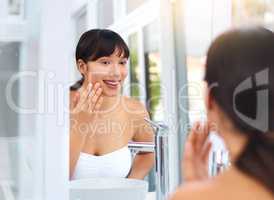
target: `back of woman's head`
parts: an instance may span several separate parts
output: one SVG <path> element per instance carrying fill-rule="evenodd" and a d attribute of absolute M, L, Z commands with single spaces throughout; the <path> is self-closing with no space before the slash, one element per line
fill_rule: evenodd
<path fill-rule="evenodd" d="M 120 35 L 113 31 L 106 29 L 92 29 L 82 34 L 77 45 L 75 55 L 76 62 L 80 59 L 86 63 L 89 61 L 95 61 L 101 57 L 109 56 L 113 54 L 115 52 L 119 57 L 128 58 L 130 53 L 127 45 Z M 83 78 L 77 82 L 72 86 L 69 88 L 72 90 L 76 90 L 80 88 L 83 83 L 85 77 L 81 77 Z"/>
<path fill-rule="evenodd" d="M 205 79 L 209 86 L 217 85 L 211 88 L 210 94 L 235 127 L 240 133 L 245 134 L 248 138 L 248 143 L 236 162 L 236 166 L 243 172 L 259 181 L 274 194 L 274 98 L 274 32 L 261 27 L 251 27 L 247 28 L 237 29 L 226 32 L 218 37 L 212 44 L 209 49 L 207 56 Z"/>

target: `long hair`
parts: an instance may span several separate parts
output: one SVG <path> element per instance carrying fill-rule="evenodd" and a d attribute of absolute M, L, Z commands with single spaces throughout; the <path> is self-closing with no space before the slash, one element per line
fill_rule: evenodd
<path fill-rule="evenodd" d="M 274 194 L 274 99 L 274 33 L 262 27 L 251 27 L 247 28 L 236 29 L 226 32 L 218 37 L 212 44 L 209 49 L 207 56 L 205 79 L 208 84 L 218 83 L 217 87 L 212 88 L 210 92 L 213 98 L 237 129 L 248 137 L 248 143 L 241 154 L 236 161 L 235 165 L 239 170 L 260 182 Z M 237 90 L 241 84 L 249 87 L 237 94 Z M 260 101 L 258 98 L 264 96 L 267 101 Z M 256 117 L 265 115 L 266 117 L 261 120 Z M 251 119 L 249 122 L 245 119 Z"/>

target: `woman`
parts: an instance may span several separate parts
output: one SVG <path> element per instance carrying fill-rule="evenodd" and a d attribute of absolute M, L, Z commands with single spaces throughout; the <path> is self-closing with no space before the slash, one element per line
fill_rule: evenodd
<path fill-rule="evenodd" d="M 209 49 L 207 56 L 205 77 L 208 87 L 206 102 L 208 112 L 207 115 L 210 122 L 204 126 L 200 122 L 194 126 L 187 142 L 183 162 L 183 173 L 186 184 L 180 187 L 171 198 L 173 200 L 179 200 L 183 199 L 192 200 L 200 199 L 207 200 L 229 200 L 234 199 L 247 200 L 274 200 L 274 194 L 274 84 L 273 80 L 274 76 L 274 33 L 264 28 L 259 27 L 232 30 L 221 35 L 214 41 Z M 223 139 L 230 152 L 231 162 L 229 169 L 215 177 L 208 178 L 207 173 L 207 162 L 210 145 L 207 141 L 209 131 L 214 122 L 214 127 L 218 127 L 218 132 Z"/>
<path fill-rule="evenodd" d="M 71 107 L 70 146 L 70 179 L 77 179 L 99 177 L 124 177 L 142 179 L 148 174 L 153 165 L 154 159 L 153 153 L 138 153 L 132 163 L 131 159 L 131 154 L 127 145 L 129 141 L 153 142 L 153 129 L 143 120 L 149 116 L 144 106 L 136 100 L 121 95 L 121 91 L 124 81 L 127 76 L 127 63 L 129 56 L 129 49 L 121 37 L 116 33 L 109 30 L 95 29 L 86 32 L 82 35 L 76 48 L 76 59 L 78 70 L 82 75 L 82 79 L 72 86 L 70 98 Z"/>

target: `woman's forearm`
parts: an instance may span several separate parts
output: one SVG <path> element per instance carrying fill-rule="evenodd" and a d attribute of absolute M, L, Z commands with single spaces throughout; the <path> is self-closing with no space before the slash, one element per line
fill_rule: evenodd
<path fill-rule="evenodd" d="M 143 179 L 149 173 L 152 168 L 154 164 L 154 153 L 138 153 L 135 157 L 131 170 L 128 176 L 128 178 Z"/>

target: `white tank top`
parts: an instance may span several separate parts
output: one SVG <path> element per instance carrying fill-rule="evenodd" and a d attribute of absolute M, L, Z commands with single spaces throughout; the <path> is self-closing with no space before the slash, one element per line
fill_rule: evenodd
<path fill-rule="evenodd" d="M 109 153 L 99 156 L 97 156 L 86 153 L 81 152 L 78 160 L 76 165 L 74 173 L 72 177 L 73 180 L 78 179 L 94 178 L 103 177 L 114 177 L 125 178 L 128 174 L 131 168 L 132 158 L 131 153 L 127 145 L 124 147 Z"/>

